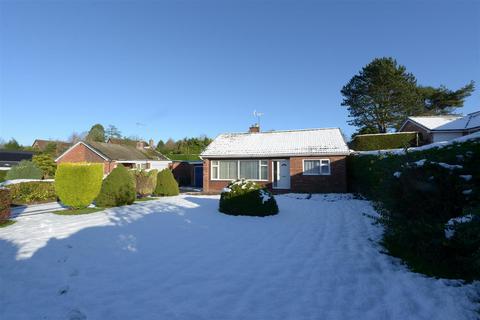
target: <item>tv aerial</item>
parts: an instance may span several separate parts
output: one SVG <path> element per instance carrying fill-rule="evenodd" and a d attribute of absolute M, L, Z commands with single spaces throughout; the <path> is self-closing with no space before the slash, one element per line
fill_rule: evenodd
<path fill-rule="evenodd" d="M 264 113 L 260 112 L 259 112 L 256 110 L 253 111 L 253 116 L 256 117 L 257 121 L 257 124 L 260 128 L 260 117 L 264 115 Z"/>

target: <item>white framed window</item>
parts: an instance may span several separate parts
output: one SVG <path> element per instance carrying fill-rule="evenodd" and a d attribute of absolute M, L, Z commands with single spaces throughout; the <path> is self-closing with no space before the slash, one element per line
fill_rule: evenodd
<path fill-rule="evenodd" d="M 303 162 L 303 175 L 330 175 L 331 173 L 330 159 L 304 159 Z"/>
<path fill-rule="evenodd" d="M 229 180 L 242 179 L 264 181 L 268 180 L 268 160 L 211 160 L 211 180 Z"/>

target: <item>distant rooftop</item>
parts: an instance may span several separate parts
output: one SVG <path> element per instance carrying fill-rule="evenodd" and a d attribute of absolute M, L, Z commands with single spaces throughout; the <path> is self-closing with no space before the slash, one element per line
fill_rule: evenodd
<path fill-rule="evenodd" d="M 441 116 L 422 116 L 408 117 L 408 119 L 413 121 L 428 129 L 428 130 L 432 130 L 437 128 L 448 123 L 461 118 L 461 116 L 451 115 L 443 115 Z"/>
<path fill-rule="evenodd" d="M 204 157 L 261 157 L 290 156 L 341 155 L 345 155 L 349 153 L 349 149 L 339 128 L 322 128 L 318 129 L 289 130 L 281 131 L 274 131 L 254 133 L 228 133 L 219 135 L 213 141 L 200 156 Z"/>

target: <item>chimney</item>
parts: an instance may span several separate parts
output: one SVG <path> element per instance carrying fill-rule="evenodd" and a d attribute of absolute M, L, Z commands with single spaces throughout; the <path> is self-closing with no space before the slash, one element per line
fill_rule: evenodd
<path fill-rule="evenodd" d="M 150 138 L 149 143 L 150 148 L 155 149 L 155 144 L 153 139 L 151 139 Z"/>
<path fill-rule="evenodd" d="M 260 131 L 260 126 L 257 124 L 252 125 L 249 129 L 249 133 L 259 133 Z"/>
<path fill-rule="evenodd" d="M 140 150 L 144 149 L 145 145 L 144 146 L 144 142 L 140 141 L 137 141 L 136 144 L 136 148 Z"/>

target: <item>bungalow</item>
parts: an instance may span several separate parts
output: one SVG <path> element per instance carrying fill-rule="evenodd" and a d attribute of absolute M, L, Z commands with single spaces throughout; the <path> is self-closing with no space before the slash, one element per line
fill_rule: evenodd
<path fill-rule="evenodd" d="M 419 136 L 420 144 L 427 144 L 435 142 L 446 141 L 450 140 L 479 131 L 480 131 L 480 111 L 479 111 L 463 116 L 448 115 L 438 116 L 430 116 L 408 117 L 407 119 L 398 131 L 401 132 L 418 132 Z"/>
<path fill-rule="evenodd" d="M 278 131 L 260 132 L 259 126 L 252 126 L 248 133 L 232 133 L 222 134 L 215 138 L 200 156 L 204 160 L 203 171 L 203 188 L 205 192 L 219 192 L 232 180 L 241 178 L 255 181 L 266 186 L 276 192 L 304 192 L 308 193 L 329 192 L 346 192 L 347 188 L 346 173 L 346 156 L 351 153 L 339 128 Z"/>
<path fill-rule="evenodd" d="M 52 149 L 49 151 L 55 152 L 57 156 L 59 155 L 72 146 L 72 143 L 62 141 L 50 140 L 35 139 L 32 145 L 32 149 L 40 151 L 43 152 L 48 151 L 49 147 L 50 148 Z"/>
<path fill-rule="evenodd" d="M 80 141 L 66 151 L 55 160 L 57 163 L 72 162 L 92 162 L 104 164 L 104 173 L 108 174 L 120 163 L 128 168 L 135 169 L 141 169 L 150 170 L 154 169 L 161 170 L 169 167 L 171 161 L 163 155 L 150 147 L 135 147 L 130 145 L 115 143 L 107 143 L 88 141 Z"/>

